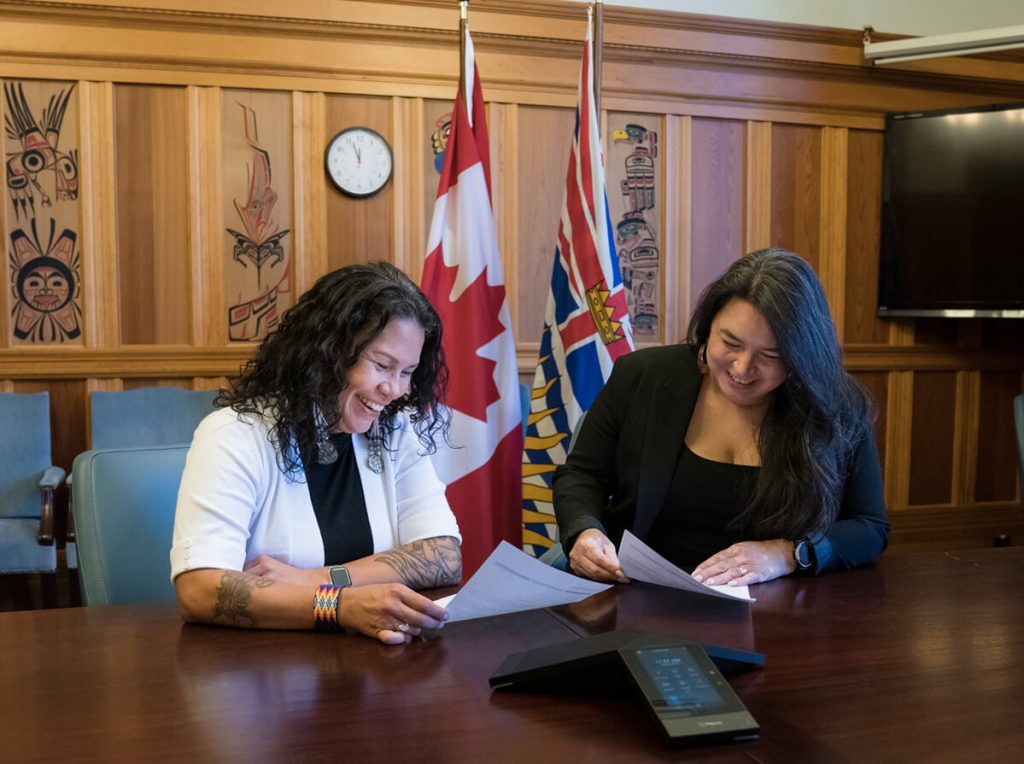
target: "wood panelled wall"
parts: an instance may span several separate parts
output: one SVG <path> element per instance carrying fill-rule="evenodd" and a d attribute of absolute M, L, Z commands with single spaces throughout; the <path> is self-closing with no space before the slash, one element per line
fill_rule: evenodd
<path fill-rule="evenodd" d="M 244 363 L 254 345 L 226 340 L 221 167 L 222 92 L 230 88 L 286 93 L 291 104 L 291 212 L 294 260 L 290 286 L 292 299 L 330 268 L 374 258 L 387 258 L 419 278 L 436 178 L 426 140 L 436 118 L 450 109 L 458 65 L 457 4 L 445 1 L 229 0 L 213 5 L 184 0 L 80 0 L 75 2 L 0 2 L 0 76 L 76 83 L 78 97 L 83 330 L 81 345 L 28 346 L 12 341 L 9 293 L 0 322 L 0 391 L 51 391 L 56 462 L 66 468 L 88 444 L 88 393 L 153 384 L 217 388 Z M 986 545 L 999 533 L 1024 541 L 1013 451 L 1011 400 L 1024 386 L 1024 332 L 1019 322 L 987 320 L 880 320 L 875 316 L 884 112 L 1024 100 L 1024 57 L 1014 54 L 934 61 L 881 70 L 864 64 L 859 32 L 610 8 L 605 13 L 602 103 L 605 125 L 618 115 L 640 114 L 661 124 L 663 304 L 658 340 L 679 342 L 700 289 L 745 251 L 772 244 L 794 249 L 812 262 L 826 286 L 850 368 L 872 392 L 878 407 L 877 431 L 897 551 L 920 545 Z M 494 168 L 494 202 L 523 377 L 531 375 L 540 333 L 574 108 L 585 8 L 575 3 L 473 0 L 471 22 L 488 109 Z M 357 123 L 385 134 L 395 148 L 395 177 L 380 195 L 360 202 L 331 190 L 323 173 L 323 149 L 337 131 Z"/>

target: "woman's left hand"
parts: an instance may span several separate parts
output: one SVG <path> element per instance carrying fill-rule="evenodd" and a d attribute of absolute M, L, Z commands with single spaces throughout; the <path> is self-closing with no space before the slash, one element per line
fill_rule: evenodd
<path fill-rule="evenodd" d="M 267 555 L 259 555 L 243 567 L 245 572 L 260 577 L 270 578 L 277 582 L 309 586 L 315 588 L 323 584 L 330 583 L 324 568 L 318 568 L 308 569 L 295 567 Z"/>
<path fill-rule="evenodd" d="M 766 541 L 749 541 L 737 543 L 714 555 L 697 566 L 692 574 L 695 579 L 708 585 L 748 585 L 766 582 L 793 572 L 796 566 L 793 556 L 793 542 L 781 539 Z"/>

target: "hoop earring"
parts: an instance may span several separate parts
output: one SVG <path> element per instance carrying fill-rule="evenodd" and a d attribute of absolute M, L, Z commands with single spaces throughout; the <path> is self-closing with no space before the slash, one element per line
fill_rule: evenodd
<path fill-rule="evenodd" d="M 316 404 L 314 404 L 314 412 L 316 432 L 317 462 L 322 465 L 328 465 L 334 463 L 338 458 L 338 453 L 333 443 L 330 439 L 329 431 L 325 417 L 321 408 Z"/>

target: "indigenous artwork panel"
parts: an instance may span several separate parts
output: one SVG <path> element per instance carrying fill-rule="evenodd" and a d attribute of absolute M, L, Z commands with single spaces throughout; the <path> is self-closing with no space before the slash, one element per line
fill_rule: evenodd
<path fill-rule="evenodd" d="M 3 81 L 3 149 L 6 193 L 4 221 L 8 268 L 7 314 L 10 318 L 10 331 L 15 344 L 78 344 L 82 342 L 81 269 L 78 235 L 79 221 L 78 146 L 78 103 L 75 83 L 26 80 Z"/>
<path fill-rule="evenodd" d="M 293 194 L 291 128 L 291 98 L 285 93 L 225 90 L 222 97 L 222 130 L 224 194 L 225 290 L 229 342 L 258 341 L 272 330 L 291 303 L 290 281 L 292 258 L 292 204 Z"/>
<path fill-rule="evenodd" d="M 659 339 L 662 314 L 662 298 L 661 293 L 663 229 L 660 207 L 663 203 L 663 167 L 658 155 L 661 120 L 658 116 L 611 113 L 608 119 L 607 193 L 621 275 L 625 286 L 634 335 L 640 341 L 655 341 Z"/>

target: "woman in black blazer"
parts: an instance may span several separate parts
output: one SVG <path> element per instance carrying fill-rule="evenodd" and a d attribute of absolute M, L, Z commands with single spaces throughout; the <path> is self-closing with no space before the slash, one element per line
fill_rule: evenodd
<path fill-rule="evenodd" d="M 842 367 L 841 352 L 821 283 L 804 259 L 780 249 L 764 249 L 741 258 L 704 291 L 690 324 L 687 344 L 641 350 L 622 357 L 588 413 L 574 448 L 553 479 L 555 511 L 571 571 L 596 580 L 624 580 L 614 548 L 627 528 L 659 552 L 708 584 L 752 585 L 795 572 L 810 574 L 853 567 L 875 560 L 885 549 L 889 529 L 867 393 Z"/>

